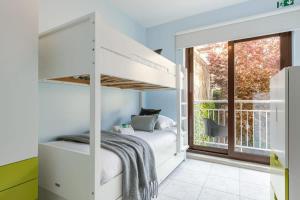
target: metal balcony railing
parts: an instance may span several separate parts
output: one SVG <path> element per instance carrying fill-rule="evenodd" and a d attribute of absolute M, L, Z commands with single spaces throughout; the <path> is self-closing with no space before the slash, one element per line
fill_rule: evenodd
<path fill-rule="evenodd" d="M 235 146 L 236 150 L 243 152 L 262 154 L 268 155 L 270 151 L 270 100 L 235 100 Z M 228 137 L 211 137 L 205 136 L 205 126 L 203 122 L 203 118 L 207 118 L 212 120 L 219 125 L 227 127 L 228 121 L 228 100 L 202 100 L 194 102 L 194 123 L 195 127 L 194 134 L 194 143 L 197 145 L 204 145 L 216 147 L 227 148 L 228 142 Z"/>

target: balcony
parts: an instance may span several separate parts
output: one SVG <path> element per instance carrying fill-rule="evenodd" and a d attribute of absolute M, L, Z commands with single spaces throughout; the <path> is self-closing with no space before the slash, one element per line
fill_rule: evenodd
<path fill-rule="evenodd" d="M 235 151 L 268 156 L 270 152 L 270 100 L 235 100 Z M 202 100 L 194 102 L 194 144 L 196 145 L 228 149 L 228 140 L 227 133 L 220 136 L 208 136 L 206 129 L 207 123 L 205 123 L 207 120 L 227 131 L 228 123 L 228 100 Z"/>

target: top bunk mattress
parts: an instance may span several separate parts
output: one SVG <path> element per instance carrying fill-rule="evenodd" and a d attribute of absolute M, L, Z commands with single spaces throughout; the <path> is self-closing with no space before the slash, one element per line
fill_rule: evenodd
<path fill-rule="evenodd" d="M 173 156 L 175 155 L 176 151 L 176 128 L 172 128 L 164 130 L 156 130 L 152 133 L 140 131 L 135 131 L 134 136 L 141 138 L 149 144 L 154 153 L 157 168 Z M 105 184 L 115 177 L 121 174 L 123 169 L 122 168 L 122 164 L 120 158 L 114 153 L 105 149 L 101 148 L 101 159 L 102 165 L 101 174 L 101 184 Z M 87 144 L 63 141 L 56 141 L 52 142 L 48 142 L 41 145 L 45 145 L 72 151 L 81 153 L 89 155 L 89 145 Z"/>

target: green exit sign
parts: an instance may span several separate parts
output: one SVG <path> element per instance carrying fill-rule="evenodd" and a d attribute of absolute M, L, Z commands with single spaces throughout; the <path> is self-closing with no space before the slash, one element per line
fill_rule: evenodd
<path fill-rule="evenodd" d="M 294 5 L 294 0 L 280 0 L 278 1 L 277 2 L 277 8 L 280 8 L 289 6 Z"/>

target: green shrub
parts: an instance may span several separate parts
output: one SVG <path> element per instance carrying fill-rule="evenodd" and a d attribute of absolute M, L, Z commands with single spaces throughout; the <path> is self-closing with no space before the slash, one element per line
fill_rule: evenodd
<path fill-rule="evenodd" d="M 204 135 L 204 131 L 205 129 L 203 121 L 204 118 L 211 118 L 212 116 L 212 111 L 209 112 L 207 109 L 214 109 L 216 108 L 216 104 L 214 103 L 205 103 L 201 104 L 198 104 L 194 105 L 194 141 L 195 145 L 205 145 L 205 142 L 208 142 L 210 138 L 208 136 Z"/>

